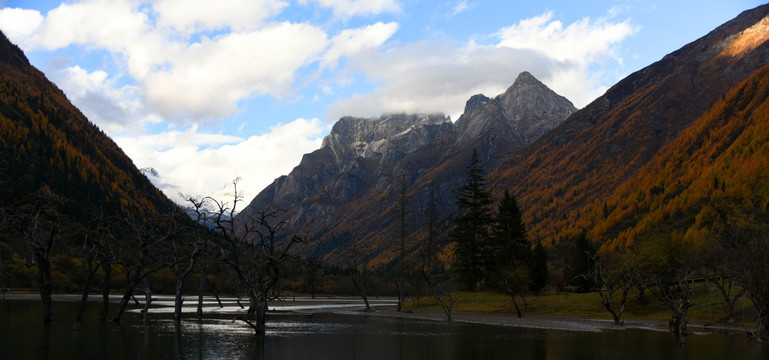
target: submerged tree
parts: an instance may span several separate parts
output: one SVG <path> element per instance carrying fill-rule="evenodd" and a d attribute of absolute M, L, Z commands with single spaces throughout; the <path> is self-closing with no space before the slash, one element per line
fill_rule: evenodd
<path fill-rule="evenodd" d="M 115 261 L 114 254 L 112 248 L 114 241 L 114 237 L 112 233 L 112 222 L 108 219 L 103 210 L 94 213 L 90 222 L 87 226 L 83 234 L 83 242 L 80 252 L 86 263 L 87 273 L 80 305 L 73 326 L 73 330 L 78 331 L 87 304 L 92 282 L 101 268 L 109 266 Z M 110 281 L 106 278 L 102 290 L 103 300 L 103 305 L 100 318 L 101 322 L 105 319 L 109 301 Z M 109 274 L 111 270 L 105 270 Z"/>
<path fill-rule="evenodd" d="M 455 262 L 453 267 L 456 275 L 460 282 L 466 288 L 474 291 L 485 276 L 488 263 L 489 247 L 489 226 L 492 222 L 492 200 L 490 192 L 486 188 L 486 181 L 484 175 L 484 170 L 476 150 L 474 151 L 466 171 L 466 178 L 463 184 L 456 191 L 457 214 L 452 218 L 453 227 L 451 234 L 451 239 L 455 244 Z"/>
<path fill-rule="evenodd" d="M 249 305 L 246 318 L 239 318 L 251 326 L 259 336 L 265 332 L 268 293 L 281 277 L 280 264 L 287 259 L 290 250 L 293 245 L 304 240 L 302 236 L 284 236 L 285 221 L 279 219 L 280 211 L 261 210 L 246 218 L 235 219 L 237 205 L 242 199 L 237 189 L 238 178 L 233 183 L 234 193 L 232 205 L 212 198 L 207 198 L 214 206 L 212 221 L 221 241 L 219 249 L 221 253 L 221 261 L 229 266 L 248 295 Z"/>
<path fill-rule="evenodd" d="M 54 246 L 64 238 L 65 218 L 59 213 L 58 208 L 62 204 L 62 199 L 48 191 L 41 190 L 31 196 L 24 203 L 17 206 L 13 210 L 14 228 L 23 238 L 31 250 L 33 256 L 27 261 L 27 266 L 37 266 L 37 281 L 44 310 L 43 321 L 49 323 L 55 319 L 52 304 L 52 286 L 51 263 Z"/>
<path fill-rule="evenodd" d="M 119 240 L 120 245 L 117 250 L 115 263 L 122 266 L 126 279 L 126 290 L 120 302 L 113 318 L 113 322 L 119 322 L 130 300 L 140 285 L 144 287 L 145 301 L 141 315 L 145 316 L 152 301 L 152 296 L 148 276 L 164 267 L 160 259 L 159 248 L 173 236 L 175 231 L 173 214 L 163 214 L 153 211 L 143 215 L 134 212 L 124 220 L 124 225 L 127 231 Z"/>

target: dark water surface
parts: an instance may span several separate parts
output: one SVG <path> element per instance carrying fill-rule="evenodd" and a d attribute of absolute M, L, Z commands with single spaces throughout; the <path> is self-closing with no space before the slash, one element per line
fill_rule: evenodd
<path fill-rule="evenodd" d="M 98 322 L 97 314 L 99 304 L 90 304 L 79 332 L 71 331 L 77 302 L 55 302 L 57 320 L 50 326 L 42 325 L 40 301 L 9 300 L 0 303 L 0 359 L 471 359 L 475 360 L 510 359 L 768 359 L 768 346 L 752 342 L 742 334 L 718 333 L 690 335 L 686 349 L 679 346 L 673 336 L 665 332 L 638 330 L 605 331 L 600 333 L 575 332 L 482 325 L 457 324 L 375 316 L 328 314 L 269 314 L 267 335 L 260 338 L 244 323 L 231 321 L 232 315 L 210 316 L 201 322 L 192 317 L 177 328 L 168 314 L 151 314 L 148 320 L 142 321 L 136 313 L 127 313 L 120 324 Z"/>

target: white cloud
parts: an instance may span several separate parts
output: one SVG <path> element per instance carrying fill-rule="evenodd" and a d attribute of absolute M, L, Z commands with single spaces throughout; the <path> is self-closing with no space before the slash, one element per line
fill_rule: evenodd
<path fill-rule="evenodd" d="M 343 115 L 378 116 L 383 113 L 404 112 L 444 112 L 455 120 L 462 111 L 468 98 L 476 93 L 484 93 L 492 97 L 510 86 L 520 72 L 529 71 L 540 77 L 552 75 L 561 64 L 533 51 L 479 46 L 468 44 L 463 47 L 458 43 L 444 39 L 433 41 L 425 41 L 408 45 L 386 53 L 368 53 L 352 58 L 349 65 L 351 70 L 367 74 L 371 81 L 385 84 L 372 93 L 356 95 L 350 98 L 341 100 L 332 105 L 329 110 L 329 117 L 337 118 Z"/>
<path fill-rule="evenodd" d="M 38 11 L 16 8 L 4 8 L 0 10 L 0 29 L 11 39 L 22 39 L 27 37 L 37 31 L 44 21 L 44 17 Z M 25 45 L 18 44 L 23 47 Z"/>
<path fill-rule="evenodd" d="M 108 49 L 117 52 L 126 52 L 132 44 L 148 40 L 146 35 L 151 29 L 148 25 L 147 15 L 137 10 L 132 2 L 125 0 L 91 0 L 75 3 L 64 3 L 48 12 L 43 25 L 29 40 L 32 47 L 52 50 L 76 44 Z"/>
<path fill-rule="evenodd" d="M 461 0 L 463 1 L 458 2 L 453 8 L 451 13 L 449 17 L 453 17 L 458 15 L 468 10 L 474 6 L 474 4 L 470 3 L 466 0 Z"/>
<path fill-rule="evenodd" d="M 323 7 L 330 8 L 337 17 L 346 18 L 355 16 L 376 15 L 382 13 L 389 13 L 398 12 L 402 9 L 396 0 L 298 0 L 302 4 L 315 3 Z"/>
<path fill-rule="evenodd" d="M 158 171 L 160 178 L 154 182 L 169 198 L 180 203 L 184 202 L 184 195 L 198 197 L 210 195 L 222 200 L 229 200 L 225 186 L 240 176 L 239 191 L 243 192 L 246 204 L 277 177 L 289 173 L 293 167 L 297 165 L 304 154 L 319 148 L 322 140 L 320 135 L 328 131 L 318 119 L 298 119 L 288 124 L 279 124 L 272 127 L 269 133 L 250 137 L 245 139 L 226 135 L 200 132 L 195 125 L 185 131 L 172 131 L 154 135 L 122 136 L 114 138 L 120 146 L 133 160 L 138 167 L 153 167 Z"/>
<path fill-rule="evenodd" d="M 173 56 L 167 69 L 157 70 L 140 79 L 144 89 L 147 103 L 168 118 L 217 119 L 235 113 L 239 101 L 258 95 L 286 96 L 291 93 L 297 70 L 315 60 L 325 49 L 328 41 L 324 32 L 314 27 L 303 24 L 277 23 L 252 32 L 232 33 L 213 39 L 205 38 L 200 42 L 188 46 Z"/>
<path fill-rule="evenodd" d="M 106 50 L 118 60 L 136 84 L 136 91 L 142 98 L 147 113 L 156 113 L 165 119 L 184 124 L 214 121 L 238 113 L 240 103 L 254 97 L 264 95 L 282 98 L 295 94 L 306 82 L 297 82 L 297 72 L 310 65 L 317 64 L 320 71 L 335 70 L 340 58 L 362 51 L 378 47 L 394 34 L 398 27 L 396 23 L 377 23 L 359 28 L 342 30 L 332 38 L 321 28 L 306 23 L 268 22 L 286 6 L 285 2 L 277 0 L 246 1 L 238 0 L 215 4 L 204 1 L 159 0 L 149 7 L 139 1 L 125 0 L 85 0 L 77 3 L 65 3 L 47 13 L 44 18 L 35 11 L 22 11 L 23 17 L 31 19 L 27 25 L 12 23 L 8 26 L 23 40 L 25 50 L 40 49 L 53 50 L 73 45 L 83 45 L 88 49 Z M 390 1 L 341 3 L 326 1 L 322 5 L 331 7 L 340 6 L 355 13 L 365 9 L 374 13 L 394 8 Z M 202 34 L 192 43 L 188 42 L 189 33 L 223 28 L 235 30 L 209 37 Z M 10 17 L 20 12 L 4 9 L 0 16 Z M 81 101 L 78 105 L 93 105 L 97 103 Z"/>
<path fill-rule="evenodd" d="M 500 41 L 499 46 L 523 49 L 531 49 L 541 52 L 549 57 L 563 61 L 576 62 L 583 65 L 588 63 L 604 61 L 609 58 L 617 59 L 613 46 L 636 31 L 627 20 L 616 23 L 601 21 L 592 21 L 587 17 L 565 27 L 559 20 L 553 20 L 553 12 L 548 12 L 543 15 L 521 21 L 517 24 L 500 30 L 498 34 Z"/>
<path fill-rule="evenodd" d="M 564 27 L 560 21 L 554 20 L 551 12 L 540 16 L 523 20 L 512 26 L 501 29 L 495 36 L 498 42 L 490 45 L 479 45 L 473 42 L 464 44 L 445 40 L 426 41 L 410 44 L 384 52 L 364 52 L 348 59 L 350 70 L 365 74 L 371 82 L 384 84 L 371 93 L 361 94 L 338 101 L 329 108 L 329 117 L 336 118 L 342 115 L 377 116 L 383 113 L 400 112 L 444 112 L 456 119 L 463 109 L 465 101 L 473 94 L 482 93 L 493 97 L 508 88 L 520 72 L 529 71 L 552 89 L 570 100 L 578 107 L 582 107 L 605 91 L 600 72 L 590 72 L 589 65 L 611 61 L 622 62 L 614 47 L 636 31 L 627 20 L 620 22 L 584 19 Z"/>
<path fill-rule="evenodd" d="M 204 0 L 156 0 L 153 4 L 153 10 L 158 14 L 157 25 L 161 28 L 171 28 L 183 34 L 190 34 L 198 32 L 228 28 L 234 31 L 244 31 L 258 29 L 265 21 L 278 14 L 288 5 L 285 1 L 273 0 L 220 0 L 216 1 Z"/>
<path fill-rule="evenodd" d="M 629 20 L 618 22 L 611 22 L 604 18 L 593 21 L 586 17 L 565 27 L 559 20 L 553 20 L 553 12 L 548 12 L 543 15 L 521 21 L 517 24 L 500 30 L 497 35 L 500 40 L 498 46 L 519 49 L 530 49 L 544 54 L 550 58 L 570 64 L 549 80 L 549 87 L 567 97 L 578 107 L 582 107 L 605 91 L 605 87 L 599 85 L 602 74 L 598 72 L 591 73 L 588 68 L 592 64 L 600 64 L 610 61 L 622 62 L 616 51 L 616 45 L 638 30 L 630 24 Z"/>
<path fill-rule="evenodd" d="M 336 68 L 336 62 L 342 57 L 353 55 L 359 52 L 376 48 L 380 46 L 396 32 L 398 28 L 398 24 L 393 22 L 385 23 L 380 22 L 362 28 L 345 30 L 331 39 L 331 47 L 325 52 L 323 61 L 324 63 L 323 67 L 327 67 Z"/>
<path fill-rule="evenodd" d="M 146 112 L 140 96 L 140 91 L 138 87 L 129 85 L 118 86 L 115 80 L 108 77 L 107 73 L 103 71 L 89 72 L 77 66 L 73 66 L 55 71 L 50 75 L 53 81 L 64 91 L 67 96 L 86 116 L 92 122 L 109 134 L 117 134 L 125 132 L 142 132 L 144 124 L 158 122 L 161 120 L 156 116 Z"/>

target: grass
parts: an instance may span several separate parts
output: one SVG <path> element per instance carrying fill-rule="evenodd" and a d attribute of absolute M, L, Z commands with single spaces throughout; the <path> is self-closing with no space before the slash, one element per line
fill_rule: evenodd
<path fill-rule="evenodd" d="M 559 293 L 552 292 L 538 295 L 529 294 L 525 298 L 527 306 L 518 298 L 519 305 L 525 314 L 571 316 L 595 319 L 612 319 L 611 315 L 602 305 L 600 296 L 596 293 L 573 293 L 565 292 Z M 509 296 L 499 293 L 484 291 L 476 292 L 463 292 L 459 294 L 459 298 L 452 311 L 464 311 L 494 313 L 514 313 L 514 307 Z M 716 290 L 705 289 L 698 291 L 694 299 L 695 306 L 691 307 L 688 313 L 689 321 L 701 323 L 719 323 L 724 322 L 727 312 L 720 294 Z M 661 320 L 665 321 L 671 319 L 671 312 L 664 304 L 647 291 L 646 296 L 648 301 L 645 305 L 641 303 L 637 292 L 630 292 L 626 305 L 626 309 L 622 316 L 622 320 Z M 730 325 L 753 326 L 755 311 L 747 297 L 743 297 L 738 302 L 735 308 L 736 321 Z M 412 308 L 435 309 L 441 309 L 432 298 L 424 297 L 419 300 L 419 305 L 410 304 Z M 614 309 L 619 309 L 617 300 Z"/>

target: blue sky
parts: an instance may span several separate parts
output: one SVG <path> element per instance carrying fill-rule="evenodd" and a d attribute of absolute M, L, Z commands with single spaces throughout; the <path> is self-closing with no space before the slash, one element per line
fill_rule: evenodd
<path fill-rule="evenodd" d="M 247 201 L 299 163 L 302 155 L 318 148 L 334 121 L 344 115 L 371 117 L 393 112 L 442 112 L 457 120 L 468 97 L 479 92 L 493 97 L 509 87 L 521 71 L 528 71 L 581 108 L 625 76 L 648 65 L 762 2 L 745 0 L 723 1 L 488 1 L 466 0 L 442 1 L 400 0 L 104 0 L 24 1 L 0 0 L 0 29 L 26 52 L 32 63 L 47 74 L 87 116 L 117 142 L 139 167 L 155 167 L 161 176 L 152 180 L 169 196 L 180 202 L 186 196 L 228 196 L 224 186 L 238 176 Z"/>

